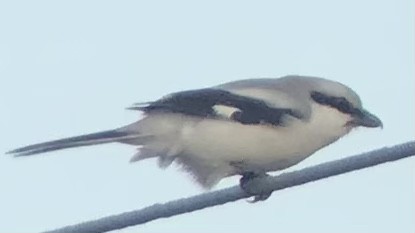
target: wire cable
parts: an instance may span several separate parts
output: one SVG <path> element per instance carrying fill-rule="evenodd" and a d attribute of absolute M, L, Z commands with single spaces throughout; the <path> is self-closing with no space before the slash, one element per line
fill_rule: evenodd
<path fill-rule="evenodd" d="M 142 209 L 123 213 L 77 224 L 49 231 L 46 233 L 101 233 L 141 224 L 161 218 L 165 218 L 198 210 L 205 208 L 236 201 L 254 195 L 245 192 L 238 186 L 234 186 L 229 188 L 180 199 L 161 204 L 155 204 Z M 374 166 L 384 163 L 394 161 L 415 155 L 415 140 L 390 147 L 386 147 L 361 154 L 305 168 L 301 170 L 290 172 L 280 174 L 280 175 L 263 178 L 254 183 L 257 194 L 271 192 L 307 183 L 357 170 Z"/>

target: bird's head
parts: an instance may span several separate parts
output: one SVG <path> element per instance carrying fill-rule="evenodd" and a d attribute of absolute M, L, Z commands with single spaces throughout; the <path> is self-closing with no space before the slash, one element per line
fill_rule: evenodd
<path fill-rule="evenodd" d="M 383 127 L 382 121 L 376 116 L 363 108 L 362 103 L 358 95 L 350 88 L 340 83 L 324 79 L 318 79 L 315 83 L 314 87 L 310 92 L 310 96 L 311 100 L 318 104 L 323 105 L 338 111 L 340 114 L 344 114 L 348 116 L 348 120 L 344 125 L 351 128 L 359 127 L 360 126 L 373 128 L 378 127 Z"/>

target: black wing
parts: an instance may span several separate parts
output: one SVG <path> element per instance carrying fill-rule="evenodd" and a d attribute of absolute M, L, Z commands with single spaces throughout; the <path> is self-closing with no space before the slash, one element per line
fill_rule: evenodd
<path fill-rule="evenodd" d="M 266 123 L 276 125 L 281 125 L 281 120 L 283 115 L 287 114 L 297 118 L 301 117 L 291 109 L 285 108 L 275 108 L 271 107 L 261 100 L 234 94 L 224 90 L 209 88 L 196 90 L 186 91 L 175 93 L 167 97 L 154 102 L 148 103 L 148 106 L 136 106 L 129 109 L 140 110 L 147 113 L 156 112 L 166 112 L 179 113 L 194 116 L 213 118 L 220 118 L 221 116 L 217 114 L 214 108 L 215 105 L 222 105 L 239 109 L 232 114 L 231 119 L 239 122 L 243 124 L 255 124 Z"/>

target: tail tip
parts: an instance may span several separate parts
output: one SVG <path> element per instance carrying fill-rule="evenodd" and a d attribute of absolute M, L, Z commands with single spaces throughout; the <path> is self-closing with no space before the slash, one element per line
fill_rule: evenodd
<path fill-rule="evenodd" d="M 14 157 L 21 157 L 33 154 L 33 151 L 24 151 L 19 148 L 20 149 L 15 149 L 8 151 L 3 154 L 8 155 L 12 155 Z"/>
<path fill-rule="evenodd" d="M 16 151 L 14 150 L 9 150 L 11 151 L 7 151 L 3 154 L 7 155 L 11 155 L 16 154 Z"/>

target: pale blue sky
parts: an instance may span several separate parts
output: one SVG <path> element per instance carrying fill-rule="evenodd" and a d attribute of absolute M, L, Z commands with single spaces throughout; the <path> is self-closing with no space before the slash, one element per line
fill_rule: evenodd
<path fill-rule="evenodd" d="M 352 87 L 360 94 L 365 106 L 384 121 L 384 129 L 359 129 L 290 170 L 296 169 L 365 151 L 414 139 L 415 125 L 415 111 L 414 2 L 409 0 L 325 1 L 294 0 L 290 1 L 17 1 L 0 1 L 0 59 L 1 153 L 23 145 L 117 127 L 135 121 L 141 115 L 123 109 L 135 102 L 152 100 L 174 91 L 205 87 L 232 80 L 257 77 L 277 77 L 289 74 L 321 76 L 342 82 Z M 135 148 L 115 144 L 59 152 L 27 158 L 15 158 L 6 155 L 0 156 L 0 232 L 38 232 L 147 206 L 203 192 L 178 168 L 159 170 L 154 160 L 133 164 L 127 163 Z M 241 201 L 172 218 L 159 220 L 144 225 L 126 229 L 119 232 L 306 232 L 415 232 L 415 185 L 414 162 L 413 158 L 274 193 L 268 201 L 253 205 Z M 236 176 L 221 182 L 217 189 L 237 184 Z"/>

